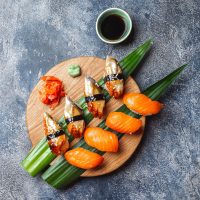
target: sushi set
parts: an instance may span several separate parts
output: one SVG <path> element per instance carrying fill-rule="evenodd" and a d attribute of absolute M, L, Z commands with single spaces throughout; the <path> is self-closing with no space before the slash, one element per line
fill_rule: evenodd
<path fill-rule="evenodd" d="M 74 58 L 63 62 L 50 69 L 41 79 L 31 93 L 28 101 L 26 117 L 29 136 L 32 143 L 33 147 L 21 164 L 24 169 L 32 176 L 41 175 L 42 179 L 53 187 L 60 189 L 65 188 L 80 177 L 97 176 L 109 173 L 117 169 L 129 159 L 139 145 L 143 135 L 145 123 L 145 117 L 157 114 L 164 108 L 164 105 L 158 101 L 160 97 L 167 89 L 187 65 L 180 67 L 161 80 L 141 92 L 137 84 L 130 76 L 139 66 L 140 62 L 150 49 L 152 45 L 152 40 L 145 41 L 145 43 L 138 47 L 120 61 L 108 55 L 105 60 L 97 57 L 84 57 Z"/>

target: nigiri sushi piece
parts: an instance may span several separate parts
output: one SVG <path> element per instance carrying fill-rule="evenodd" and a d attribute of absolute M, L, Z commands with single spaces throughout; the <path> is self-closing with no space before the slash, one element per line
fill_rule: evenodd
<path fill-rule="evenodd" d="M 65 153 L 69 147 L 69 144 L 68 139 L 65 134 L 65 133 L 61 128 L 58 123 L 54 120 L 53 119 L 49 114 L 45 113 L 44 112 L 43 118 L 44 124 L 44 128 L 45 134 L 47 138 L 49 146 L 51 150 L 55 155 L 59 155 Z"/>
<path fill-rule="evenodd" d="M 105 101 L 104 96 L 102 92 L 102 90 L 98 85 L 94 79 L 88 76 L 86 77 L 85 78 L 85 90 L 84 95 L 85 93 L 85 98 L 88 108 L 89 112 L 91 112 L 95 118 L 96 117 L 101 118 L 103 116 L 103 112 L 105 105 Z"/>
<path fill-rule="evenodd" d="M 109 92 L 110 96 L 112 96 L 116 99 L 120 98 L 122 96 L 124 88 L 124 82 L 122 74 L 122 71 L 116 59 L 112 58 L 114 57 L 107 56 L 106 60 L 105 75 L 104 81 L 105 83 L 105 89 Z"/>
<path fill-rule="evenodd" d="M 143 94 L 139 93 L 128 93 L 123 96 L 123 102 L 128 108 L 134 112 L 144 116 L 147 116 L 159 113 L 162 108 L 163 108 L 163 104 L 159 103 L 161 102 L 151 100 L 151 99 Z"/>
<path fill-rule="evenodd" d="M 132 134 L 139 130 L 140 129 L 142 125 L 142 121 L 139 119 L 134 118 L 121 112 L 110 112 L 106 120 L 106 126 L 107 126 L 112 129 L 120 133 Z"/>
<path fill-rule="evenodd" d="M 98 154 L 82 148 L 80 147 L 73 149 L 65 153 L 65 159 L 72 165 L 82 169 L 91 169 L 96 167 L 100 165 L 101 165 L 104 160 L 104 158 Z"/>
<path fill-rule="evenodd" d="M 98 127 L 94 127 L 96 128 L 87 128 L 84 133 L 84 138 L 86 143 L 91 146 L 101 151 L 110 152 L 117 152 L 118 150 L 119 145 L 118 138 L 114 133 L 104 130 Z"/>
<path fill-rule="evenodd" d="M 82 115 L 82 111 L 74 102 L 73 104 L 72 100 L 68 97 L 65 98 L 65 103 L 64 114 L 65 120 L 67 124 L 68 132 L 74 136 L 72 137 L 79 138 L 77 137 L 82 137 L 85 127 L 85 122 Z"/>

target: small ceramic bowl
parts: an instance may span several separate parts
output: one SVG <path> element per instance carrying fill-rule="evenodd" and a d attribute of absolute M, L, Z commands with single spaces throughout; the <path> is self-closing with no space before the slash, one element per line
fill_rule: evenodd
<path fill-rule="evenodd" d="M 130 34 L 132 29 L 132 21 L 128 13 L 121 9 L 117 8 L 109 8 L 102 12 L 98 17 L 96 23 L 96 31 L 98 36 L 103 42 L 111 44 L 116 44 L 120 43 L 126 39 Z M 102 21 L 109 16 L 114 14 L 120 16 L 123 20 L 125 24 L 125 30 L 121 37 L 120 38 L 115 40 L 111 40 L 107 38 L 106 38 L 102 35 L 101 28 Z"/>

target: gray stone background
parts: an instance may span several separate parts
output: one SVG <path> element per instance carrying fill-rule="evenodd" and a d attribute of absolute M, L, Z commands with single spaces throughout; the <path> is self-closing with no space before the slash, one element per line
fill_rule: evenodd
<path fill-rule="evenodd" d="M 64 0 L 0 0 L 0 129 L 0 199 L 26 199 L 35 200 L 40 199 L 44 200 L 49 199 L 80 199 L 84 200 L 91 199 L 107 199 L 111 200 L 124 199 L 200 199 L 200 133 L 199 129 L 200 105 L 200 57 L 200 0 L 194 0 L 114 0 L 101 1 L 84 0 L 80 1 Z M 149 118 L 142 143 L 135 154 L 124 166 L 114 173 L 102 177 L 82 179 L 66 190 L 58 191 L 45 184 L 39 177 L 31 178 L 19 165 L 20 161 L 25 157 L 31 147 L 27 134 L 25 119 L 25 110 L 29 94 L 41 76 L 57 63 L 69 58 L 84 55 L 92 55 L 104 58 L 108 54 L 115 56 L 120 59 L 138 45 L 149 38 L 154 38 L 154 45 L 150 53 L 134 76 L 142 89 L 158 80 L 182 64 L 189 62 L 189 66 L 175 83 L 160 100 L 166 105 L 164 110 L 159 115 Z M 134 27 L 134 34 L 128 42 L 114 46 L 103 43 L 97 37 L 95 31 L 95 21 L 99 13 L 109 7 L 118 7 L 126 10 L 132 18 Z"/>

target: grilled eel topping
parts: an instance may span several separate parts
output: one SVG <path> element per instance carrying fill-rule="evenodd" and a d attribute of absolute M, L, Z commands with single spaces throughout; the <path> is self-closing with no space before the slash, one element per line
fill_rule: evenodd
<path fill-rule="evenodd" d="M 82 137 L 85 127 L 85 122 L 83 118 L 81 109 L 74 103 L 72 101 L 69 97 L 66 97 L 65 100 L 64 116 L 67 124 L 68 132 L 74 136 L 72 137 L 79 138 L 77 137 Z"/>
<path fill-rule="evenodd" d="M 55 155 L 59 155 L 65 153 L 69 147 L 69 143 L 67 138 L 64 132 L 58 124 L 49 114 L 45 113 L 44 114 L 43 118 L 44 124 L 44 128 L 45 134 L 47 138 L 48 142 L 48 144 L 51 150 Z"/>
<path fill-rule="evenodd" d="M 104 96 L 102 92 L 102 90 L 98 85 L 94 79 L 88 76 L 86 76 L 85 79 L 85 98 L 88 108 L 89 112 L 91 112 L 95 118 L 96 117 L 101 118 L 103 115 L 103 110 L 105 105 L 105 101 Z"/>
<path fill-rule="evenodd" d="M 106 60 L 105 75 L 104 81 L 105 83 L 105 89 L 109 92 L 110 96 L 112 96 L 116 99 L 120 98 L 123 93 L 124 87 L 124 82 L 122 74 L 122 71 L 118 63 L 114 58 L 107 56 Z"/>

